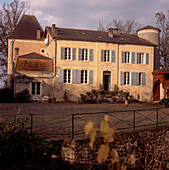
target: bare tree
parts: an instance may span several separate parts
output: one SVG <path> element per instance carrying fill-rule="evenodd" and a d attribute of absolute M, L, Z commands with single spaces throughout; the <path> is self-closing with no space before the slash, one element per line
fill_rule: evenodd
<path fill-rule="evenodd" d="M 97 30 L 102 31 L 108 31 L 108 29 L 112 27 L 113 28 L 119 28 L 122 34 L 123 33 L 129 34 L 131 33 L 135 34 L 137 30 L 141 28 L 143 26 L 137 22 L 133 19 L 129 19 L 124 22 L 121 22 L 123 21 L 117 19 L 113 19 L 112 22 L 109 23 L 104 26 L 103 22 L 101 21 L 100 20 L 97 28 Z"/>
<path fill-rule="evenodd" d="M 8 37 L 12 32 L 17 25 L 23 15 L 28 11 L 30 6 L 30 2 L 25 0 L 20 2 L 19 0 L 14 0 L 8 4 L 3 3 L 2 9 L 0 9 L 0 78 L 2 81 L 3 76 L 7 75 L 6 74 L 7 69 L 8 53 Z"/>
<path fill-rule="evenodd" d="M 160 43 L 160 67 L 165 67 L 169 66 L 169 11 L 168 9 L 167 14 L 166 14 L 162 12 L 156 13 L 157 23 L 156 21 L 157 27 L 161 30 Z"/>

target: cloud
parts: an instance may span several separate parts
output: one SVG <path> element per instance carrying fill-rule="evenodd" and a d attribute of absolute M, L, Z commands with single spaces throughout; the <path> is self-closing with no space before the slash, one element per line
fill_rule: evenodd
<path fill-rule="evenodd" d="M 83 0 L 32 0 L 31 5 L 31 12 L 38 18 L 40 22 L 43 26 L 50 25 L 55 22 L 57 26 L 62 27 L 76 28 L 89 29 L 96 29 L 98 24 L 99 20 L 101 20 L 106 24 L 110 22 L 115 18 L 124 21 L 128 19 L 134 19 L 141 24 L 148 25 L 148 24 L 153 25 L 155 24 L 155 13 L 166 9 L 167 5 L 169 5 L 168 0 L 141 0 Z"/>

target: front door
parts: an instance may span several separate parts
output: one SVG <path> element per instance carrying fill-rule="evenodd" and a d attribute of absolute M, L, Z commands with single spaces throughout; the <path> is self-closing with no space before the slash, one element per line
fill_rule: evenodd
<path fill-rule="evenodd" d="M 110 90 L 111 84 L 110 85 L 111 81 L 110 80 L 111 76 L 111 72 L 107 71 L 104 71 L 103 74 L 103 90 L 108 91 Z"/>

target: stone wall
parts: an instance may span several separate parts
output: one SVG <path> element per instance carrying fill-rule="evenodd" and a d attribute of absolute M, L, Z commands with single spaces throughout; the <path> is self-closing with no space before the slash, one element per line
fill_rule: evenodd
<path fill-rule="evenodd" d="M 128 159 L 131 154 L 134 154 L 136 158 L 135 168 L 138 169 L 169 169 L 169 127 L 159 127 L 161 128 L 156 128 L 134 132 L 128 133 L 119 134 L 119 133 L 116 134 L 114 142 L 110 144 L 111 149 L 116 149 L 120 157 L 120 162 L 122 166 L 130 167 Z M 79 164 L 86 167 L 100 167 L 96 161 L 97 153 L 99 145 L 103 142 L 101 138 L 97 138 L 97 139 L 92 150 L 88 145 L 89 140 L 66 142 L 64 142 L 62 148 L 61 153 L 63 160 L 68 161 L 72 164 L 76 165 Z M 111 166 L 111 162 L 110 157 L 106 163 L 106 167 L 105 164 L 101 165 L 107 168 Z"/>

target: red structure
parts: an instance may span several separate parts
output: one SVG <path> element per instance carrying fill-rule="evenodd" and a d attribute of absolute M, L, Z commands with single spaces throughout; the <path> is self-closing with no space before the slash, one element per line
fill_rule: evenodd
<path fill-rule="evenodd" d="M 167 68 L 161 68 L 163 69 L 156 70 L 152 73 L 153 75 L 153 91 L 155 100 L 160 100 L 164 98 L 169 98 L 169 67 L 165 67 Z"/>

